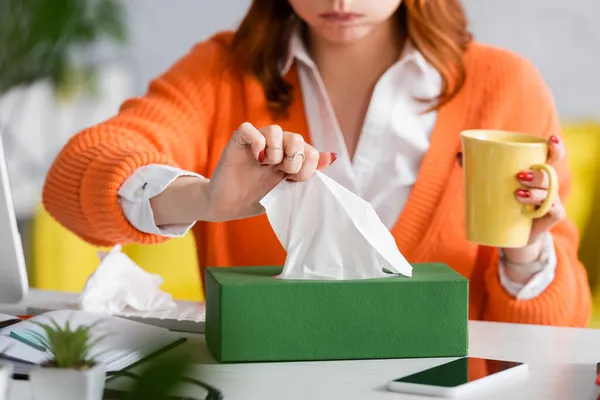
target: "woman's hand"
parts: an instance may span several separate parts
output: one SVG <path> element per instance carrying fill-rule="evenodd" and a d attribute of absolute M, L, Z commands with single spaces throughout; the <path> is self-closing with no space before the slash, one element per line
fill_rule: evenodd
<path fill-rule="evenodd" d="M 304 181 L 310 178 L 316 170 L 325 168 L 338 158 L 334 153 L 320 153 L 311 146 L 305 143 L 301 135 L 283 131 L 280 127 L 275 125 L 257 129 L 249 123 L 244 123 L 234 133 L 222 153 L 218 164 L 210 180 L 192 176 L 184 176 L 177 179 L 158 195 L 151 198 L 150 202 L 156 226 L 187 225 L 197 221 L 221 222 L 254 216 L 262 214 L 264 210 L 259 201 L 283 179 L 295 181 Z"/>
<path fill-rule="evenodd" d="M 338 158 L 334 153 L 320 153 L 310 145 L 305 143 L 301 135 L 282 131 L 281 127 L 274 125 L 259 129 L 248 123 L 243 123 L 235 132 L 224 150 L 209 183 L 205 186 L 206 208 L 205 220 L 214 221 L 229 221 L 263 214 L 264 209 L 259 202 L 265 195 L 284 179 L 296 181 L 304 181 L 312 177 L 316 170 L 325 168 Z"/>
<path fill-rule="evenodd" d="M 505 256 L 509 262 L 516 264 L 525 264 L 533 262 L 539 258 L 542 247 L 542 243 L 541 239 L 544 233 L 548 231 L 557 223 L 565 218 L 565 210 L 559 198 L 557 198 L 554 204 L 548 213 L 542 217 L 533 221 L 529 244 L 522 248 L 511 248 L 503 249 Z M 548 194 L 548 175 L 543 171 L 535 171 L 527 170 L 518 172 L 516 177 L 522 186 L 522 187 L 515 192 L 515 196 L 518 201 L 523 204 L 527 204 L 540 205 L 546 198 Z M 548 141 L 548 152 L 547 163 L 551 165 L 556 163 L 563 159 L 566 153 L 565 145 L 555 136 L 551 136 Z M 460 165 L 462 166 L 462 154 L 458 153 L 457 158 Z M 507 272 L 510 278 L 510 273 L 507 268 Z"/>
<path fill-rule="evenodd" d="M 526 247 L 518 249 L 504 249 L 504 253 L 508 261 L 518 264 L 528 263 L 538 259 L 542 248 L 542 243 L 541 239 L 543 234 L 548 231 L 557 223 L 565 218 L 566 212 L 558 196 L 555 202 L 547 214 L 540 218 L 533 221 L 529 244 Z M 518 173 L 517 178 L 523 187 L 518 189 L 515 194 L 517 200 L 523 204 L 528 204 L 539 205 L 545 200 L 548 195 L 548 175 L 543 171 L 537 171 L 526 170 Z M 565 157 L 566 151 L 564 144 L 554 135 L 548 141 L 548 152 L 547 163 L 551 165 L 556 164 Z"/>

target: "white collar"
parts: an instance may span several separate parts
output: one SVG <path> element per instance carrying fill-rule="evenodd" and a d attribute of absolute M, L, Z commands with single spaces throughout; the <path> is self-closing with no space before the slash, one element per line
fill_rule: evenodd
<path fill-rule="evenodd" d="M 297 60 L 314 69 L 315 65 L 309 54 L 301 35 L 301 30 L 297 27 L 292 34 L 290 39 L 287 58 L 280 61 L 280 65 L 279 69 L 282 76 L 284 76 L 288 73 L 294 62 Z M 409 40 L 407 41 L 400 57 L 396 64 L 405 64 L 411 62 L 415 63 L 421 72 L 426 72 L 432 68 L 424 57 L 414 46 L 412 42 Z"/>

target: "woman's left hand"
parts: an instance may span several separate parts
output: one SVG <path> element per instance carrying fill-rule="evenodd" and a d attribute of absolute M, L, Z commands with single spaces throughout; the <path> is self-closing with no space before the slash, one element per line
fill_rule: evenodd
<path fill-rule="evenodd" d="M 536 171 L 526 170 L 517 174 L 517 178 L 523 187 L 515 192 L 517 200 L 523 204 L 530 204 L 539 205 L 545 200 L 548 195 L 548 177 L 545 171 Z M 548 231 L 557 223 L 565 217 L 566 212 L 558 196 L 556 200 L 547 214 L 540 218 L 533 221 L 532 230 L 529 244 L 531 245 L 539 242 L 543 234 Z M 556 136 L 552 136 L 548 141 L 548 155 L 546 163 L 552 165 L 556 164 L 565 157 L 566 150 L 564 145 Z"/>
<path fill-rule="evenodd" d="M 508 261 L 518 264 L 525 264 L 536 261 L 539 257 L 542 250 L 542 238 L 544 233 L 548 231 L 557 223 L 565 218 L 565 210 L 558 196 L 552 207 L 546 215 L 533 221 L 529 244 L 522 248 L 517 248 L 503 249 L 505 255 Z M 548 176 L 544 171 L 534 170 L 525 170 L 518 173 L 516 177 L 523 186 L 515 192 L 515 196 L 518 201 L 523 204 L 528 204 L 539 205 L 545 200 L 548 195 Z M 566 151 L 565 147 L 561 140 L 555 136 L 551 136 L 548 141 L 548 150 L 547 164 L 553 165 L 557 163 L 565 157 Z M 459 163 L 462 167 L 462 155 L 460 152 L 457 157 Z"/>

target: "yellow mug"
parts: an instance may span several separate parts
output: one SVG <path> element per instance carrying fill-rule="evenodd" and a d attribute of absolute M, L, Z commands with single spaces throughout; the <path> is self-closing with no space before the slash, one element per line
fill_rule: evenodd
<path fill-rule="evenodd" d="M 543 139 L 514 132 L 494 130 L 469 130 L 461 132 L 465 196 L 466 240 L 482 245 L 505 248 L 519 248 L 528 245 L 533 219 L 542 217 L 549 211 L 558 195 L 558 179 L 555 169 L 545 163 L 548 150 L 547 142 Z M 539 207 L 519 203 L 515 197 L 515 193 L 521 186 L 516 176 L 522 170 L 544 170 L 549 178 L 548 196 Z"/>

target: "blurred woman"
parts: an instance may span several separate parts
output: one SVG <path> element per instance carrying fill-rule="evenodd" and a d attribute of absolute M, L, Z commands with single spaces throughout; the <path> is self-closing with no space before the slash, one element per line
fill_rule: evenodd
<path fill-rule="evenodd" d="M 119 243 L 155 243 L 186 233 L 193 225 L 202 275 L 206 266 L 283 265 L 285 255 L 258 201 L 283 179 L 302 181 L 310 178 L 317 168 L 370 203 L 396 239 L 399 249 L 410 262 L 443 261 L 471 280 L 470 317 L 475 319 L 575 326 L 586 325 L 590 309 L 590 296 L 585 270 L 577 258 L 578 234 L 559 200 L 546 216 L 535 221 L 529 245 L 518 249 L 492 249 L 465 241 L 461 170 L 457 159 L 460 130 L 479 128 L 513 130 L 548 139 L 549 160 L 560 176 L 560 197 L 564 201 L 571 186 L 558 119 L 551 94 L 532 64 L 509 52 L 474 42 L 467 31 L 465 14 L 459 0 L 288 0 L 254 0 L 238 31 L 220 33 L 196 46 L 163 75 L 154 80 L 145 96 L 128 100 L 114 118 L 78 133 L 65 147 L 50 170 L 42 198 L 48 211 L 65 226 L 93 244 L 104 245 Z M 534 171 L 521 171 L 515 178 L 522 183 L 513 200 L 537 205 L 547 196 L 545 175 Z"/>

